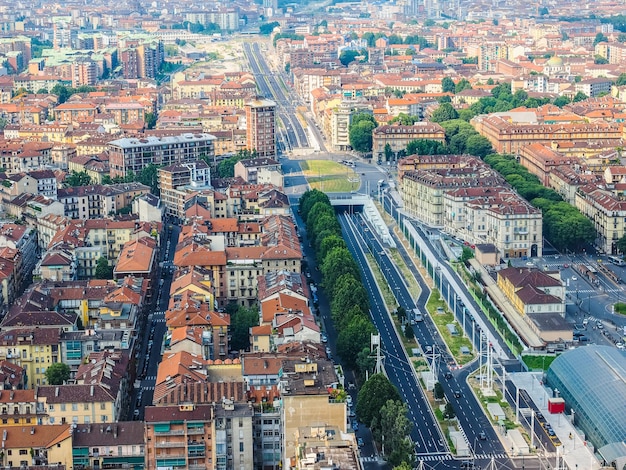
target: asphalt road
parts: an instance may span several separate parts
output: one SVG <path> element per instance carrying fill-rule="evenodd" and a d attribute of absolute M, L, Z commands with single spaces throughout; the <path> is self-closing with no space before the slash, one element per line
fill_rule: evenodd
<path fill-rule="evenodd" d="M 442 460 L 448 457 L 448 450 L 434 416 L 413 371 L 413 366 L 408 361 L 391 319 L 388 314 L 382 297 L 376 286 L 375 279 L 368 266 L 365 255 L 367 248 L 365 240 L 361 237 L 359 227 L 350 222 L 347 216 L 341 214 L 339 218 L 347 245 L 354 257 L 361 270 L 362 278 L 369 296 L 372 321 L 381 335 L 385 360 L 385 370 L 390 380 L 398 389 L 409 410 L 409 418 L 414 425 L 411 435 L 417 455 L 438 454 Z"/>
<path fill-rule="evenodd" d="M 307 133 L 299 120 L 297 116 L 295 103 L 299 102 L 293 91 L 285 86 L 280 76 L 272 72 L 264 56 L 267 52 L 261 49 L 267 45 L 260 46 L 258 43 L 243 43 L 244 51 L 256 80 L 260 92 L 264 97 L 275 101 L 277 105 L 277 116 L 284 126 L 283 129 L 276 129 L 280 133 L 281 132 L 286 149 L 302 148 L 306 148 L 310 147 Z"/>
<path fill-rule="evenodd" d="M 163 284 L 154 289 L 158 291 L 154 310 L 145 321 L 145 327 L 138 332 L 141 340 L 140 354 L 137 362 L 138 366 L 137 375 L 141 387 L 133 389 L 131 405 L 131 415 L 132 419 L 144 420 L 144 407 L 152 405 L 156 376 L 161 358 L 163 341 L 166 330 L 164 312 L 168 309 L 170 287 L 172 280 L 172 272 L 168 268 L 173 259 L 180 229 L 177 225 L 172 225 L 170 230 L 167 224 L 165 230 L 167 231 L 162 243 L 160 260 L 165 262 L 161 269 Z M 138 411 L 137 415 L 134 410 Z"/>

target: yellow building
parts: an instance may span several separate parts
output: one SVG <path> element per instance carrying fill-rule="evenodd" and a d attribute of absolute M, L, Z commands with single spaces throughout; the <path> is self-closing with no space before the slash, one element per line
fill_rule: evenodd
<path fill-rule="evenodd" d="M 102 385 L 61 385 L 57 386 L 42 386 L 37 388 L 36 397 L 39 406 L 47 411 L 47 417 L 43 420 L 43 424 L 69 424 L 110 423 L 119 420 L 119 411 L 116 405 L 116 397 L 112 396 L 110 390 Z"/>
<path fill-rule="evenodd" d="M 25 369 L 26 375 L 26 387 L 33 388 L 38 385 L 46 384 L 45 372 L 48 367 L 59 360 L 60 340 L 60 328 L 25 328 L 23 329 L 13 329 L 3 332 L 0 341 L 0 360 L 7 360 Z"/>
<path fill-rule="evenodd" d="M 42 407 L 38 408 L 35 396 L 35 390 L 30 389 L 28 390 L 6 390 L 0 391 L 0 423 L 4 426 L 22 426 L 39 424 L 39 421 L 46 417 Z"/>
<path fill-rule="evenodd" d="M 41 466 L 64 465 L 67 470 L 73 468 L 72 445 L 72 437 L 70 425 L 43 426 L 36 425 L 22 427 L 16 426 L 3 429 L 2 451 L 0 451 L 0 466 L 32 468 L 30 466 Z"/>
<path fill-rule="evenodd" d="M 575 198 L 575 204 L 582 214 L 591 220 L 597 233 L 595 244 L 598 249 L 607 254 L 617 254 L 617 242 L 626 232 L 626 201 L 622 200 L 609 191 L 591 186 L 583 186 L 577 192 Z"/>

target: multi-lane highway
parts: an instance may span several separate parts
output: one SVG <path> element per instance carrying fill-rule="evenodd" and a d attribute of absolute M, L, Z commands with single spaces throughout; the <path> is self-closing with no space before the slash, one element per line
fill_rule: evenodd
<path fill-rule="evenodd" d="M 367 248 L 365 240 L 362 236 L 365 232 L 345 215 L 340 215 L 339 218 L 347 244 L 362 272 L 362 278 L 369 295 L 371 314 L 374 324 L 381 336 L 385 360 L 385 370 L 390 380 L 398 389 L 409 410 L 409 418 L 414 425 L 411 435 L 417 456 L 435 456 L 442 460 L 447 460 L 451 458 L 439 427 L 414 372 L 412 364 L 408 360 L 388 313 L 371 271 L 368 266 L 365 255 Z"/>
<path fill-rule="evenodd" d="M 466 382 L 467 374 L 473 369 L 469 367 L 459 371 L 455 366 L 455 362 L 449 353 L 430 319 L 426 316 L 423 322 L 417 322 L 413 327 L 416 339 L 424 349 L 432 348 L 434 356 L 438 356 L 438 380 L 442 385 L 448 401 L 453 404 L 459 423 L 465 434 L 471 450 L 479 458 L 489 458 L 494 455 L 501 459 L 506 459 L 503 448 L 495 432 L 491 426 L 480 405 Z M 425 283 L 421 282 L 421 295 L 416 299 L 412 296 L 395 264 L 385 253 L 384 248 L 373 230 L 363 230 L 363 236 L 366 246 L 370 247 L 373 254 L 397 299 L 399 304 L 410 310 L 418 307 L 422 312 L 429 295 L 429 290 Z M 356 225 L 365 222 L 358 216 L 354 216 Z"/>
<path fill-rule="evenodd" d="M 277 104 L 277 118 L 281 121 L 283 126 L 282 131 L 283 142 L 285 149 L 306 148 L 310 147 L 307 133 L 299 119 L 295 104 L 299 101 L 293 90 L 287 88 L 278 74 L 272 72 L 263 54 L 262 47 L 257 43 L 244 43 L 244 52 L 249 63 L 252 72 L 255 76 L 259 92 L 266 98 L 274 100 Z"/>

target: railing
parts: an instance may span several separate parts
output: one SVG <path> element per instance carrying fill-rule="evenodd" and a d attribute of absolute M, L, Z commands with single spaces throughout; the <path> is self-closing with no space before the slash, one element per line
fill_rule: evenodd
<path fill-rule="evenodd" d="M 155 445 L 156 448 L 170 448 L 181 447 L 185 447 L 185 443 L 184 441 L 176 442 L 159 442 L 157 441 Z"/>

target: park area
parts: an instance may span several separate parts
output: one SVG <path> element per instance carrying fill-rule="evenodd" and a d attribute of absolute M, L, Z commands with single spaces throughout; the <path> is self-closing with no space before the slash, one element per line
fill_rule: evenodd
<path fill-rule="evenodd" d="M 326 193 L 333 192 L 347 192 L 356 191 L 360 186 L 360 180 L 356 173 L 350 168 L 339 163 L 329 160 L 310 160 L 300 162 L 303 173 L 312 189 L 317 189 Z"/>

